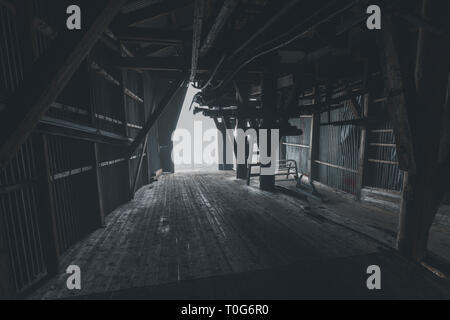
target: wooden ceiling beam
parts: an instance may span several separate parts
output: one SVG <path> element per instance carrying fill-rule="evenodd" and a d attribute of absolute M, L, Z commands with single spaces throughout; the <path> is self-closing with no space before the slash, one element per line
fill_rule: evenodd
<path fill-rule="evenodd" d="M 92 9 L 92 15 L 87 15 L 82 30 L 75 32 L 68 30 L 60 35 L 56 40 L 48 55 L 42 57 L 33 64 L 21 86 L 6 102 L 6 107 L 0 115 L 0 164 L 5 164 L 11 159 L 18 149 L 26 140 L 47 110 L 52 102 L 54 102 L 108 26 L 116 16 L 127 0 L 111 0 L 101 7 L 96 6 L 86 7 Z"/>
<path fill-rule="evenodd" d="M 195 3 L 194 15 L 193 30 L 192 48 L 191 65 L 191 73 L 189 79 L 191 82 L 194 81 L 197 71 L 197 66 L 198 66 L 202 34 L 202 30 L 203 26 L 205 11 L 205 0 L 196 0 Z"/>
<path fill-rule="evenodd" d="M 118 22 L 118 26 L 122 27 L 131 26 L 136 24 L 145 22 L 155 18 L 170 14 L 175 11 L 181 9 L 185 8 L 193 4 L 193 0 L 184 0 L 170 1 L 166 0 L 159 3 L 149 6 L 145 8 L 128 13 L 121 16 Z"/>
<path fill-rule="evenodd" d="M 116 37 L 120 40 L 124 42 L 136 42 L 157 43 L 178 44 L 182 44 L 192 38 L 192 33 L 190 32 L 175 30 L 153 29 L 149 28 L 129 27 L 127 28 L 120 29 L 115 32 Z"/>
<path fill-rule="evenodd" d="M 240 1 L 241 0 L 225 0 L 214 22 L 201 47 L 200 52 L 200 56 L 205 56 L 209 51 L 214 44 L 233 12 L 234 12 Z"/>

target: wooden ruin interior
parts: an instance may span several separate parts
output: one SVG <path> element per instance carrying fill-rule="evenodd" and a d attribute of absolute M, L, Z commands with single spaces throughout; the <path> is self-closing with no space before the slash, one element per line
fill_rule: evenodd
<path fill-rule="evenodd" d="M 404 0 L 378 1 L 354 0 L 77 0 L 0 0 L 0 298 L 251 298 L 450 298 L 450 118 L 450 1 Z M 281 160 L 296 160 L 299 180 L 281 181 L 278 176 L 252 177 L 252 164 L 220 165 L 215 172 L 177 173 L 171 158 L 174 133 L 189 84 L 198 89 L 190 111 L 212 118 L 221 133 L 228 129 L 279 129 L 281 134 Z M 82 290 L 71 291 L 66 288 L 66 266 L 76 264 L 82 269 Z M 370 291 L 366 288 L 367 266 L 380 265 L 384 290 Z M 82 11 L 82 30 L 67 30 L 67 6 L 77 3 Z M 382 30 L 368 30 L 366 7 L 374 3 L 382 9 Z M 221 158 L 230 150 L 220 149 Z"/>

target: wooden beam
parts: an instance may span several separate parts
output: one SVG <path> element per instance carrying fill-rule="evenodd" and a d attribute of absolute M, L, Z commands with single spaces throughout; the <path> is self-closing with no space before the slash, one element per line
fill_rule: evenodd
<path fill-rule="evenodd" d="M 173 52 L 178 52 L 182 51 L 180 50 L 182 46 L 181 44 L 152 44 L 138 50 L 136 54 L 137 57 L 148 57 L 146 56 L 155 57 L 161 57 L 174 56 Z"/>
<path fill-rule="evenodd" d="M 172 0 L 170 1 L 166 0 L 153 5 L 149 6 L 145 8 L 130 12 L 121 16 L 118 22 L 118 26 L 122 27 L 136 25 L 134 24 L 142 23 L 161 16 L 167 15 L 179 9 L 183 9 L 192 4 L 193 0 Z"/>
<path fill-rule="evenodd" d="M 133 183 L 132 190 L 132 197 L 133 199 L 136 192 L 137 186 L 137 185 L 141 171 L 142 166 L 144 157 L 145 153 L 146 154 L 148 138 L 149 134 L 147 134 L 145 138 L 142 146 L 142 150 L 139 157 L 139 161 L 134 178 Z"/>
<path fill-rule="evenodd" d="M 105 64 L 111 67 L 134 70 L 147 70 L 167 72 L 180 71 L 193 71 L 195 67 L 196 74 L 210 71 L 215 67 L 208 61 L 193 66 L 183 57 L 133 57 L 133 58 L 116 56 L 108 58 Z M 245 72 L 250 73 L 260 73 L 264 66 L 257 64 L 253 64 L 251 67 L 244 69 Z M 229 67 L 225 66 L 220 74 L 231 70 Z"/>
<path fill-rule="evenodd" d="M 427 249 L 430 229 L 438 209 L 450 185 L 450 159 L 441 163 L 440 154 L 440 144 L 445 128 L 443 119 L 445 112 L 446 99 L 448 95 L 448 83 L 450 71 L 450 45 L 445 36 L 432 32 L 427 28 L 421 26 L 417 39 L 417 52 L 413 53 L 416 59 L 416 65 L 409 65 L 408 74 L 414 80 L 413 85 L 415 93 L 413 102 L 409 102 L 408 111 L 415 151 L 414 156 L 416 170 L 409 169 L 404 178 L 403 194 L 399 218 L 399 226 L 397 234 L 397 248 L 402 255 L 410 259 L 420 262 L 427 256 Z M 449 29 L 450 25 L 448 18 L 450 7 L 448 2 L 422 0 L 421 19 L 432 21 Z M 401 41 L 404 37 L 400 37 L 397 41 Z M 389 68 L 396 67 L 394 63 Z"/>
<path fill-rule="evenodd" d="M 386 89 L 388 90 L 388 109 L 391 122 L 394 128 L 395 137 L 397 146 L 397 152 L 399 160 L 399 166 L 401 170 L 408 170 L 415 171 L 416 166 L 414 156 L 414 149 L 407 108 L 407 95 L 412 95 L 412 92 L 406 92 L 408 80 L 405 79 L 404 69 L 401 64 L 401 58 L 397 48 L 398 42 L 397 38 L 397 33 L 394 29 L 393 23 L 390 17 L 386 17 L 383 22 L 384 26 L 381 33 L 382 37 L 382 45 L 384 49 L 381 56 L 381 65 L 385 82 Z"/>
<path fill-rule="evenodd" d="M 189 69 L 189 64 L 184 58 L 180 57 L 144 57 L 138 58 L 118 57 L 114 57 L 109 59 L 107 63 L 109 66 L 124 69 L 141 70 L 164 71 L 184 71 Z"/>
<path fill-rule="evenodd" d="M 100 226 L 105 226 L 105 219 L 106 215 L 104 202 L 103 189 L 100 166 L 99 165 L 100 161 L 99 152 L 99 146 L 98 142 L 93 144 L 94 150 L 94 167 L 96 179 L 97 195 L 99 207 L 99 222 Z"/>
<path fill-rule="evenodd" d="M 186 81 L 186 77 L 184 73 L 181 73 L 171 86 L 148 119 L 147 120 L 143 128 L 139 133 L 132 143 L 128 150 L 127 157 L 130 158 L 135 152 L 139 146 L 143 141 L 148 133 L 161 115 L 166 107 L 172 100 L 179 89 L 184 85 Z"/>
<path fill-rule="evenodd" d="M 238 41 L 234 40 L 239 45 L 233 52 L 230 58 L 234 57 L 245 49 L 252 42 L 259 36 L 263 33 L 276 22 L 299 2 L 299 0 L 291 0 L 284 5 L 281 9 L 279 9 L 280 5 L 277 1 L 269 3 L 269 5 L 262 14 L 260 18 L 245 30 L 245 32 L 238 36 Z"/>
<path fill-rule="evenodd" d="M 130 131 L 128 126 L 129 118 L 128 101 L 126 93 L 126 88 L 128 77 L 127 79 L 128 73 L 124 70 L 120 70 L 121 98 L 122 96 L 119 113 L 120 111 L 121 116 L 124 120 L 124 124 L 123 131 L 125 136 L 130 137 Z M 128 189 L 128 201 L 131 201 L 133 198 L 132 184 L 131 177 L 131 162 L 128 157 L 125 164 L 126 168 L 125 177 L 126 185 Z M 119 42 L 121 49 L 121 56 L 125 57 L 127 55 L 121 42 Z"/>
<path fill-rule="evenodd" d="M 361 200 L 361 195 L 364 182 L 365 165 L 366 159 L 367 135 L 367 128 L 363 126 L 362 128 L 361 126 L 360 147 L 359 154 L 358 169 L 356 185 L 356 196 L 357 200 Z M 369 105 L 370 101 L 369 94 L 365 94 L 363 98 L 363 118 L 368 118 Z"/>
<path fill-rule="evenodd" d="M 40 121 L 35 130 L 38 132 L 75 139 L 93 142 L 121 146 L 125 146 L 129 145 L 130 141 L 127 137 L 118 134 L 97 129 L 91 126 L 77 124 L 75 123 L 45 116 Z"/>
<path fill-rule="evenodd" d="M 210 30 L 203 43 L 200 50 L 200 56 L 205 56 L 209 51 L 214 44 L 224 27 L 226 23 L 236 8 L 240 1 L 241 0 L 225 0 L 215 20 L 213 25 Z"/>
<path fill-rule="evenodd" d="M 262 95 L 261 99 L 262 119 L 262 125 L 261 129 L 266 129 L 268 131 L 266 143 L 267 147 L 267 156 L 270 157 L 275 150 L 271 150 L 271 130 L 275 129 L 275 125 L 277 102 L 277 78 L 275 73 L 271 70 L 262 74 Z M 268 191 L 273 191 L 275 187 L 275 171 L 272 175 L 260 175 L 260 189 Z M 267 65 L 273 67 L 275 58 L 270 55 L 265 61 Z M 261 165 L 261 169 L 277 165 L 272 163 L 271 164 Z M 261 141 L 257 142 L 261 145 Z"/>
<path fill-rule="evenodd" d="M 197 69 L 199 61 L 199 54 L 201 42 L 203 23 L 204 16 L 205 12 L 205 0 L 195 0 L 193 31 L 192 48 L 191 65 L 190 82 L 193 82 L 195 78 L 197 73 Z"/>
<path fill-rule="evenodd" d="M 318 179 L 318 173 L 317 166 L 315 161 L 319 159 L 319 152 L 320 130 L 320 121 L 321 113 L 314 113 L 311 120 L 310 139 L 310 150 L 308 162 L 309 168 L 309 182 L 312 183 L 314 179 Z M 320 94 L 318 85 L 314 88 L 315 100 L 319 98 Z M 315 101 L 316 104 L 319 101 Z"/>
<path fill-rule="evenodd" d="M 50 105 L 58 96 L 107 27 L 127 0 L 111 0 L 103 7 L 95 10 L 92 16 L 96 18 L 90 21 L 87 17 L 84 21 L 84 27 L 81 31 L 75 32 L 68 31 L 60 36 L 49 53 L 35 63 L 21 86 L 8 100 L 6 109 L 2 111 L 0 119 L 0 165 L 5 164 L 9 161 L 18 149 L 20 145 L 24 143 L 40 119 L 48 109 Z M 89 10 L 89 5 L 84 10 Z"/>
<path fill-rule="evenodd" d="M 241 105 L 238 109 L 238 115 L 236 119 L 236 128 L 244 131 L 248 128 L 246 118 L 241 115 L 242 108 L 249 109 L 248 84 L 246 83 L 242 83 L 236 80 L 235 79 L 234 84 L 236 92 L 236 99 Z M 236 170 L 236 179 L 246 180 L 248 176 L 248 158 L 250 149 L 249 142 L 247 137 L 244 138 L 245 146 L 244 148 L 245 152 L 245 162 L 242 164 L 237 163 Z M 236 143 L 236 158 L 239 159 L 239 149 Z"/>
<path fill-rule="evenodd" d="M 193 33 L 179 30 L 171 30 L 155 29 L 147 28 L 131 27 L 120 29 L 115 32 L 115 36 L 120 40 L 126 42 L 142 42 L 164 44 L 181 44 L 188 40 L 192 38 L 192 34 Z"/>

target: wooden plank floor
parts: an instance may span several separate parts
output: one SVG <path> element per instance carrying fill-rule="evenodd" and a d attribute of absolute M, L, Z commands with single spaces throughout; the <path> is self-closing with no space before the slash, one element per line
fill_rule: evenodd
<path fill-rule="evenodd" d="M 386 246 L 361 232 L 354 230 L 347 225 L 334 222 L 302 200 L 280 193 L 265 192 L 234 179 L 234 173 L 184 173 L 164 176 L 157 182 L 140 190 L 134 201 L 121 207 L 108 216 L 106 227 L 97 231 L 68 251 L 61 261 L 61 273 L 29 297 L 35 299 L 49 299 L 91 295 L 126 291 L 136 287 L 144 288 L 220 276 L 267 270 L 276 270 L 290 266 L 320 261 L 334 261 L 341 258 L 377 255 Z M 82 273 L 82 290 L 70 292 L 66 287 L 66 267 L 73 264 L 78 265 Z M 330 210 L 324 214 L 334 214 Z"/>

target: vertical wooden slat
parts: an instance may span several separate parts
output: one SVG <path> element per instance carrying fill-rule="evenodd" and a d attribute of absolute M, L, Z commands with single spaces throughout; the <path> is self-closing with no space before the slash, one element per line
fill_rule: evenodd
<path fill-rule="evenodd" d="M 360 144 L 359 154 L 358 171 L 357 175 L 356 196 L 357 200 L 360 200 L 364 181 L 364 174 L 366 157 L 367 137 L 367 127 L 361 127 Z M 369 102 L 369 94 L 365 94 L 363 97 L 363 113 L 362 118 L 368 118 Z"/>

